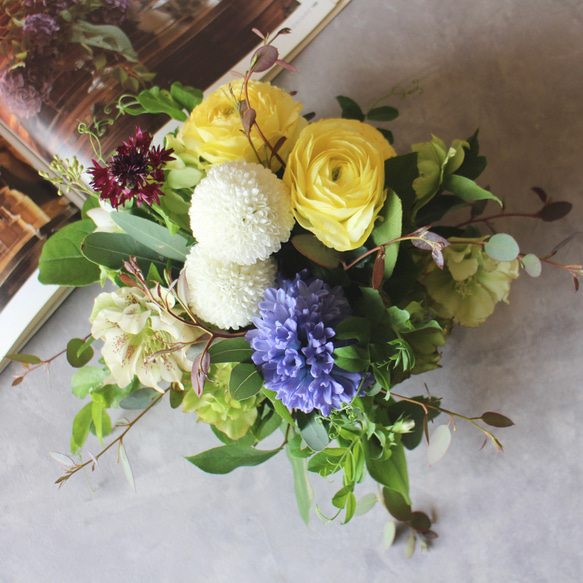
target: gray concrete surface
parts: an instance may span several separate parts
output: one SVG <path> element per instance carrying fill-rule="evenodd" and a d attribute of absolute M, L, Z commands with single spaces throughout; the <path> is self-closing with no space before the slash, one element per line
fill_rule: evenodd
<path fill-rule="evenodd" d="M 241 469 L 226 477 L 204 475 L 181 458 L 213 446 L 216 442 L 208 428 L 162 404 L 134 428 L 125 442 L 138 483 L 134 494 L 110 455 L 94 474 L 74 478 L 59 491 L 53 484 L 61 470 L 46 452 L 67 450 L 72 418 L 81 403 L 69 393 L 70 368 L 62 361 L 11 389 L 12 364 L 0 377 L 0 582 L 292 582 L 513 582 L 582 581 L 582 413 L 583 290 L 576 295 L 568 274 L 547 266 L 538 280 L 522 276 L 511 289 L 511 306 L 501 306 L 480 330 L 457 329 L 445 350 L 443 369 L 408 382 L 400 389 L 410 395 L 423 391 L 423 381 L 453 409 L 470 415 L 496 409 L 516 420 L 516 427 L 497 432 L 507 451 L 500 455 L 490 445 L 480 451 L 482 437 L 473 428 L 460 422 L 450 451 L 440 463 L 428 468 L 422 446 L 409 459 L 414 506 L 434 513 L 439 537 L 430 553 L 405 560 L 402 537 L 388 553 L 383 550 L 382 533 L 387 516 L 380 507 L 346 526 L 321 524 L 315 516 L 308 530 L 297 514 L 289 465 L 282 455 L 257 468 Z M 547 224 L 519 218 L 512 227 L 523 249 L 543 255 L 569 233 L 580 230 L 583 213 L 583 3 L 579 0 L 440 0 L 354 0 L 294 62 L 301 75 L 282 74 L 277 82 L 296 91 L 308 110 L 324 117 L 339 115 L 333 97 L 345 93 L 363 103 L 418 78 L 425 92 L 394 103 L 402 115 L 392 126 L 399 152 L 434 133 L 445 140 L 468 137 L 479 125 L 482 149 L 491 162 L 484 180 L 515 211 L 537 209 L 530 187 L 541 186 L 555 199 L 572 201 L 576 209 L 564 222 Z M 97 288 L 76 291 L 30 343 L 27 350 L 49 356 L 71 337 L 88 333 L 87 317 Z M 577 239 L 557 257 L 566 264 L 583 261 L 583 238 Z M 312 480 L 322 509 L 329 509 L 328 495 L 336 486 Z"/>

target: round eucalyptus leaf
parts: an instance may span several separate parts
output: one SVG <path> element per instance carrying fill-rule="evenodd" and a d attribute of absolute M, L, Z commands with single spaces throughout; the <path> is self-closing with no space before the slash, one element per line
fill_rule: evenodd
<path fill-rule="evenodd" d="M 532 277 L 536 277 L 540 276 L 542 269 L 542 265 L 540 259 L 536 255 L 532 254 L 526 254 L 522 259 L 522 264 L 527 274 Z"/>
<path fill-rule="evenodd" d="M 490 237 L 489 241 L 485 244 L 484 249 L 488 256 L 494 260 L 507 262 L 515 260 L 518 256 L 520 251 L 518 244 L 512 236 L 504 233 L 499 233 Z"/>

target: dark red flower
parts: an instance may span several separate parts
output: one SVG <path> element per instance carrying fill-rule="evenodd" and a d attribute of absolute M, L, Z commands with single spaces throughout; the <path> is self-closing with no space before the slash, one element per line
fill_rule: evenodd
<path fill-rule="evenodd" d="M 159 147 L 150 148 L 152 137 L 148 132 L 143 133 L 140 127 L 136 127 L 136 137 L 131 137 L 119 147 L 109 163 L 104 168 L 93 159 L 93 167 L 87 171 L 92 175 L 91 186 L 100 193 L 100 198 L 109 201 L 113 208 L 117 208 L 124 205 L 127 200 L 135 200 L 138 207 L 143 203 L 149 204 L 161 202 L 159 198 L 163 193 L 159 188 L 164 182 L 163 165 L 172 159 L 172 150 Z"/>

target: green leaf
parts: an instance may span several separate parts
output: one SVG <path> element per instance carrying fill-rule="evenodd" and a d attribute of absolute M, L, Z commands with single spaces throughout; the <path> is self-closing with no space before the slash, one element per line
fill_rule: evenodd
<path fill-rule="evenodd" d="M 386 523 L 384 530 L 384 547 L 387 551 L 392 545 L 394 541 L 396 534 L 396 525 L 395 521 L 391 520 Z"/>
<path fill-rule="evenodd" d="M 456 174 L 463 176 L 469 179 L 474 180 L 483 172 L 487 165 L 486 157 L 479 155 L 478 128 L 470 138 L 466 140 L 469 148 L 464 146 L 464 159 L 462 165 L 456 170 Z"/>
<path fill-rule="evenodd" d="M 82 208 L 82 219 L 87 219 L 91 220 L 89 216 L 87 215 L 87 211 L 96 208 L 100 208 L 99 198 L 96 196 L 89 196 L 84 202 Z"/>
<path fill-rule="evenodd" d="M 345 518 L 342 524 L 346 524 L 352 519 L 354 515 L 356 510 L 357 504 L 356 498 L 353 492 L 350 492 L 347 497 L 346 506 Z"/>
<path fill-rule="evenodd" d="M 428 531 L 431 527 L 431 519 L 423 512 L 417 511 L 412 513 L 409 522 L 411 527 L 418 532 L 423 533 Z"/>
<path fill-rule="evenodd" d="M 355 512 L 356 515 L 363 515 L 367 513 L 377 504 L 378 498 L 376 494 L 370 493 L 365 495 L 358 500 L 357 505 Z"/>
<path fill-rule="evenodd" d="M 96 228 L 92 220 L 86 219 L 65 226 L 49 238 L 43 247 L 39 261 L 39 281 L 44 284 L 52 284 L 68 286 L 84 286 L 100 281 L 100 271 L 99 266 L 85 258 L 81 251 L 81 245 L 84 239 Z"/>
<path fill-rule="evenodd" d="M 221 431 L 215 426 L 211 425 L 211 430 L 215 435 L 223 444 L 228 445 L 236 444 L 240 445 L 251 446 L 255 445 L 257 441 L 251 431 L 248 431 L 242 438 L 235 440 L 232 439 L 227 435 Z"/>
<path fill-rule="evenodd" d="M 464 199 L 469 200 L 479 200 L 488 199 L 496 201 L 501 206 L 503 206 L 501 200 L 490 192 L 477 185 L 474 181 L 462 176 L 455 174 L 449 174 L 444 177 L 443 188 Z"/>
<path fill-rule="evenodd" d="M 415 551 L 417 538 L 413 532 L 411 532 L 411 533 L 407 540 L 405 544 L 405 548 L 404 550 L 406 558 L 411 558 L 413 555 Z"/>
<path fill-rule="evenodd" d="M 393 107 L 389 106 L 379 106 L 381 107 L 374 108 L 370 110 L 366 113 L 366 119 L 370 121 L 384 122 L 388 122 L 392 121 L 398 117 L 399 113 L 397 109 Z"/>
<path fill-rule="evenodd" d="M 368 349 L 362 347 L 357 344 L 352 344 L 352 345 L 340 347 L 334 350 L 334 361 L 337 366 L 345 370 L 352 372 L 360 372 L 366 370 L 370 364 L 370 357 Z"/>
<path fill-rule="evenodd" d="M 232 398 L 238 401 L 241 401 L 256 395 L 261 389 L 265 380 L 257 370 L 254 364 L 246 363 L 242 363 L 237 365 L 232 369 L 229 381 L 229 391 Z"/>
<path fill-rule="evenodd" d="M 168 229 L 150 220 L 124 212 L 112 212 L 111 217 L 118 226 L 134 239 L 148 248 L 165 257 L 176 260 L 180 262 L 184 262 L 190 250 L 190 246 L 189 241 L 180 234 L 170 235 Z"/>
<path fill-rule="evenodd" d="M 136 240 L 128 234 L 97 232 L 87 236 L 81 246 L 82 253 L 88 260 L 111 269 L 118 270 L 122 268 L 124 261 L 128 261 L 130 256 L 134 256 L 143 272 L 148 272 L 150 263 L 154 263 L 159 270 L 163 271 L 166 267 L 166 260 L 158 254 Z"/>
<path fill-rule="evenodd" d="M 409 505 L 411 502 L 409 496 L 409 485 L 406 458 L 402 444 L 398 444 L 391 449 L 391 456 L 387 459 L 381 459 L 374 457 L 373 450 L 369 441 L 365 441 L 365 457 L 367 468 L 371 477 L 381 484 L 400 493 Z"/>
<path fill-rule="evenodd" d="M 119 404 L 120 408 L 128 410 L 142 410 L 148 407 L 156 398 L 160 396 L 161 393 L 152 388 L 148 387 L 146 388 L 138 389 L 126 397 L 121 400 Z"/>
<path fill-rule="evenodd" d="M 106 24 L 92 24 L 86 21 L 81 20 L 77 20 L 72 27 L 73 34 L 70 40 L 73 42 L 81 43 L 85 45 L 92 46 L 119 53 L 127 60 L 131 62 L 138 62 L 138 56 L 134 49 L 130 40 L 124 32 L 119 27 Z"/>
<path fill-rule="evenodd" d="M 383 497 L 386 507 L 391 515 L 398 520 L 403 521 L 408 521 L 411 517 L 411 506 L 400 492 L 384 486 L 382 490 Z"/>
<path fill-rule="evenodd" d="M 433 465 L 443 458 L 450 446 L 452 437 L 451 432 L 448 425 L 439 425 L 434 428 L 429 439 L 429 443 L 427 451 L 427 457 L 429 465 Z"/>
<path fill-rule="evenodd" d="M 541 275 L 542 269 L 542 265 L 540 259 L 536 255 L 532 254 L 526 254 L 521 260 L 522 265 L 528 275 L 535 278 Z"/>
<path fill-rule="evenodd" d="M 230 472 L 237 468 L 245 466 L 256 466 L 266 461 L 278 453 L 282 448 L 278 448 L 273 450 L 258 450 L 250 446 L 240 445 L 226 445 L 208 450 L 193 456 L 185 457 L 188 461 L 207 473 L 218 474 L 225 474 Z"/>
<path fill-rule="evenodd" d="M 363 347 L 369 344 L 371 332 L 371 323 L 367 318 L 357 317 L 350 317 L 345 319 L 336 326 L 335 331 L 335 339 L 340 340 L 347 340 L 356 339 Z"/>
<path fill-rule="evenodd" d="M 92 411 L 93 403 L 91 402 L 83 407 L 77 414 L 74 419 L 73 424 L 71 443 L 70 445 L 72 453 L 76 453 L 83 445 L 87 439 L 92 421 Z"/>
<path fill-rule="evenodd" d="M 67 360 L 72 367 L 80 368 L 86 365 L 92 358 L 94 354 L 93 348 L 82 339 L 78 338 L 72 338 L 67 345 Z"/>
<path fill-rule="evenodd" d="M 347 453 L 347 449 L 342 447 L 329 447 L 331 448 L 326 448 L 312 456 L 308 463 L 308 470 L 319 474 L 323 477 L 331 475 L 339 471 L 342 467 L 342 462 Z"/>
<path fill-rule="evenodd" d="M 504 233 L 499 233 L 492 236 L 484 246 L 484 250 L 489 257 L 497 261 L 503 261 L 507 262 L 515 260 L 518 256 L 520 251 L 518 244 L 511 235 Z"/>
<path fill-rule="evenodd" d="M 513 421 L 507 417 L 499 413 L 493 412 L 485 412 L 480 418 L 483 422 L 491 426 L 501 428 L 508 427 L 514 425 Z"/>
<path fill-rule="evenodd" d="M 82 399 L 86 397 L 90 390 L 102 385 L 102 384 L 108 373 L 101 368 L 94 366 L 85 366 L 74 372 L 71 382 L 73 394 Z"/>
<path fill-rule="evenodd" d="M 307 527 L 309 524 L 309 516 L 314 500 L 314 493 L 309 480 L 307 469 L 307 459 L 294 456 L 291 452 L 289 442 L 286 446 L 286 453 L 292 467 L 294 479 L 294 487 L 299 513 Z"/>
<path fill-rule="evenodd" d="M 403 212 L 401 200 L 393 190 L 389 189 L 386 200 L 382 209 L 377 218 L 377 221 L 372 232 L 372 237 L 374 242 L 377 246 L 392 240 L 399 238 L 402 234 Z M 397 259 L 399 250 L 399 243 L 395 242 L 385 247 L 385 267 L 384 278 L 387 279 L 392 275 Z"/>
<path fill-rule="evenodd" d="M 154 114 L 163 113 L 180 122 L 186 121 L 188 117 L 182 109 L 181 104 L 174 99 L 168 91 L 157 88 L 149 90 L 144 90 L 138 94 L 137 99 L 141 106 L 148 112 Z"/>
<path fill-rule="evenodd" d="M 417 164 L 418 155 L 416 151 L 407 154 L 391 157 L 385 161 L 385 187 L 396 192 L 401 200 L 403 206 L 404 224 L 408 224 L 409 218 L 413 207 L 417 199 L 416 194 L 412 186 L 413 182 L 419 175 Z"/>
<path fill-rule="evenodd" d="M 327 431 L 320 418 L 318 413 L 314 411 L 308 414 L 304 413 L 301 411 L 297 411 L 296 415 L 297 425 L 304 440 L 311 449 L 317 452 L 323 450 L 327 446 L 330 441 Z"/>
<path fill-rule="evenodd" d="M 337 100 L 341 108 L 342 112 L 341 117 L 347 119 L 355 119 L 361 121 L 365 121 L 365 115 L 359 105 L 352 99 L 348 97 L 339 95 L 341 96 L 336 96 L 336 100 Z"/>
<path fill-rule="evenodd" d="M 42 362 L 40 358 L 34 355 L 26 354 L 17 354 L 14 353 L 10 354 L 6 354 L 5 358 L 12 361 L 24 363 L 29 364 L 38 364 Z"/>
<path fill-rule="evenodd" d="M 103 415 L 105 412 L 104 408 L 101 403 L 92 400 L 92 420 L 95 434 L 98 438 L 102 448 L 103 446 L 103 430 L 104 426 L 103 421 Z"/>
<path fill-rule="evenodd" d="M 276 392 L 268 389 L 264 386 L 262 389 L 263 392 L 273 405 L 276 412 L 283 420 L 293 427 L 295 427 L 295 421 L 287 407 L 286 407 L 281 400 L 276 397 Z"/>
<path fill-rule="evenodd" d="M 262 416 L 257 419 L 256 423 L 252 426 L 251 430 L 257 441 L 259 442 L 266 438 L 279 428 L 282 424 L 282 419 L 277 412 L 268 405 L 263 407 Z"/>
<path fill-rule="evenodd" d="M 203 98 L 203 92 L 199 89 L 193 88 L 195 87 L 185 86 L 179 82 L 174 82 L 171 86 L 170 91 L 171 95 L 175 101 L 179 103 L 182 108 L 187 110 L 189 114 L 196 106 L 200 104 Z"/>
<path fill-rule="evenodd" d="M 133 490 L 136 491 L 135 481 L 129 460 L 126 451 L 125 446 L 120 442 L 118 451 L 118 455 L 119 461 L 121 461 L 125 476 Z"/>
<path fill-rule="evenodd" d="M 307 258 L 324 267 L 333 269 L 339 265 L 339 260 L 340 256 L 339 252 L 326 246 L 313 235 L 307 233 L 294 236 L 291 241 L 296 250 Z"/>
<path fill-rule="evenodd" d="M 213 342 L 208 352 L 209 352 L 211 359 L 211 363 L 215 364 L 222 363 L 240 363 L 251 358 L 253 352 L 249 344 L 245 339 L 240 337 L 240 338 L 223 339 Z"/>

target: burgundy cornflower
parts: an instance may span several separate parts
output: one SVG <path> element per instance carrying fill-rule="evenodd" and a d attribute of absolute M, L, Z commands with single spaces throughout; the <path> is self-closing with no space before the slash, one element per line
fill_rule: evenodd
<path fill-rule="evenodd" d="M 94 159 L 92 168 L 87 171 L 92 175 L 91 186 L 100 193 L 100 198 L 108 200 L 114 209 L 124 205 L 126 201 L 135 199 L 138 207 L 144 202 L 149 205 L 155 202 L 159 204 L 159 198 L 163 193 L 160 188 L 164 181 L 163 165 L 172 159 L 172 150 L 159 147 L 150 148 L 152 137 L 149 132 L 143 133 L 140 127 L 136 127 L 136 137 L 131 137 L 119 147 L 109 163 L 103 168 Z"/>

